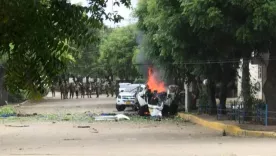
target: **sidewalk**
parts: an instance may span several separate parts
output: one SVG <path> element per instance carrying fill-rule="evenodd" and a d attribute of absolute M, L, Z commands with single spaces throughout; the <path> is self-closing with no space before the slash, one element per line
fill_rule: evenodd
<path fill-rule="evenodd" d="M 237 136 L 243 136 L 262 137 L 267 137 L 276 138 L 276 126 L 267 126 L 251 124 L 239 124 L 239 123 L 235 121 L 225 120 L 218 120 L 217 121 L 216 116 L 204 115 L 197 115 L 193 114 L 179 113 L 179 116 L 183 119 L 200 125 L 206 127 L 217 130 L 223 132 L 224 130 L 227 134 Z"/>

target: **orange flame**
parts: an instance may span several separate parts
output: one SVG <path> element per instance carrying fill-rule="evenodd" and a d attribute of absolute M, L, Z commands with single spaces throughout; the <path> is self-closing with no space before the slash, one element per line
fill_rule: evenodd
<path fill-rule="evenodd" d="M 151 88 L 152 93 L 155 89 L 158 93 L 163 92 L 167 91 L 166 90 L 166 88 L 164 82 L 160 81 L 156 76 L 155 74 L 154 76 L 153 70 L 152 68 L 148 68 L 148 79 L 147 84 L 149 88 L 150 90 Z"/>

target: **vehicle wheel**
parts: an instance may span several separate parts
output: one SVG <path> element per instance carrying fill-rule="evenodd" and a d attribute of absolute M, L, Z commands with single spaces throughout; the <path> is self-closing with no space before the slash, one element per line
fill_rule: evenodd
<path fill-rule="evenodd" d="M 119 111 L 124 111 L 126 107 L 123 105 L 116 105 L 116 109 Z"/>

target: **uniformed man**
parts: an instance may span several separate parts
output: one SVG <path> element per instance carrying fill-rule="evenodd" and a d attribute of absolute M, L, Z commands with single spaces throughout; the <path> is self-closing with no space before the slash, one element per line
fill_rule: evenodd
<path fill-rule="evenodd" d="M 88 82 L 86 85 L 86 89 L 87 95 L 88 98 L 92 98 L 92 87 L 91 83 Z"/>
<path fill-rule="evenodd" d="M 109 96 L 109 84 L 107 82 L 105 85 L 105 91 L 108 98 Z"/>
<path fill-rule="evenodd" d="M 60 83 L 60 89 L 61 95 L 61 99 L 64 99 L 65 94 L 65 90 L 64 86 L 65 88 L 64 83 Z"/>
<path fill-rule="evenodd" d="M 75 89 L 76 95 L 77 100 L 78 99 L 80 88 L 80 86 L 78 82 L 77 81 Z"/>
<path fill-rule="evenodd" d="M 95 89 L 96 94 L 96 98 L 99 98 L 99 83 L 96 82 Z"/>
<path fill-rule="evenodd" d="M 55 85 L 53 84 L 50 88 L 52 93 L 52 97 L 55 97 Z"/>
<path fill-rule="evenodd" d="M 67 82 L 65 82 L 64 89 L 64 99 L 68 99 L 69 87 Z"/>
<path fill-rule="evenodd" d="M 74 97 L 75 87 L 74 83 L 70 83 L 69 89 L 70 95 L 70 100 L 72 98 L 73 100 Z"/>
<path fill-rule="evenodd" d="M 116 97 L 117 98 L 119 94 L 119 83 L 116 83 L 115 91 Z"/>
<path fill-rule="evenodd" d="M 85 88 L 84 84 L 80 84 L 81 98 L 84 98 L 85 94 Z"/>
<path fill-rule="evenodd" d="M 111 82 L 110 87 L 109 86 L 110 89 L 110 93 L 112 98 L 114 95 L 114 84 L 115 83 Z"/>

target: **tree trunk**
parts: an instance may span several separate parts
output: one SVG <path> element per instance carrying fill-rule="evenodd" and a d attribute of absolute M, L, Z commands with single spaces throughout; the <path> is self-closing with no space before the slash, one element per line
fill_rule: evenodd
<path fill-rule="evenodd" d="M 227 93 L 227 84 L 225 82 L 221 82 L 220 87 L 220 95 L 219 96 L 220 104 L 219 108 L 220 106 L 220 109 L 226 109 L 226 105 Z"/>
<path fill-rule="evenodd" d="M 90 82 L 89 81 L 89 77 L 87 75 L 86 77 L 86 83 Z"/>
<path fill-rule="evenodd" d="M 276 112 L 276 98 L 275 94 L 276 86 L 276 61 L 272 60 L 272 61 L 266 61 L 265 60 L 267 69 L 263 78 L 264 78 L 265 82 L 263 87 L 263 91 L 265 96 L 266 103 L 268 104 L 268 111 L 275 112 Z M 276 45 L 272 43 L 272 46 L 270 50 L 269 57 L 270 58 L 275 58 L 276 54 Z M 268 123 L 271 124 L 276 124 L 276 120 L 271 118 L 271 117 L 274 118 L 276 117 L 275 113 L 269 113 L 268 116 L 270 119 L 268 119 Z M 266 59 L 268 60 L 268 58 Z"/>
<path fill-rule="evenodd" d="M 243 61 L 242 66 L 242 87 L 241 85 L 242 89 L 242 95 L 244 102 L 244 107 L 249 111 L 250 111 L 252 107 L 251 96 L 251 89 L 250 80 L 249 65 L 249 61 Z"/>
<path fill-rule="evenodd" d="M 207 88 L 208 98 L 208 104 L 210 111 L 209 109 L 210 114 L 216 114 L 217 110 L 216 109 L 216 100 L 215 95 L 216 91 L 215 86 L 215 82 L 213 80 L 209 79 L 208 80 Z"/>
<path fill-rule="evenodd" d="M 73 78 L 74 83 L 78 82 L 77 81 L 76 77 L 74 76 L 72 76 Z"/>

